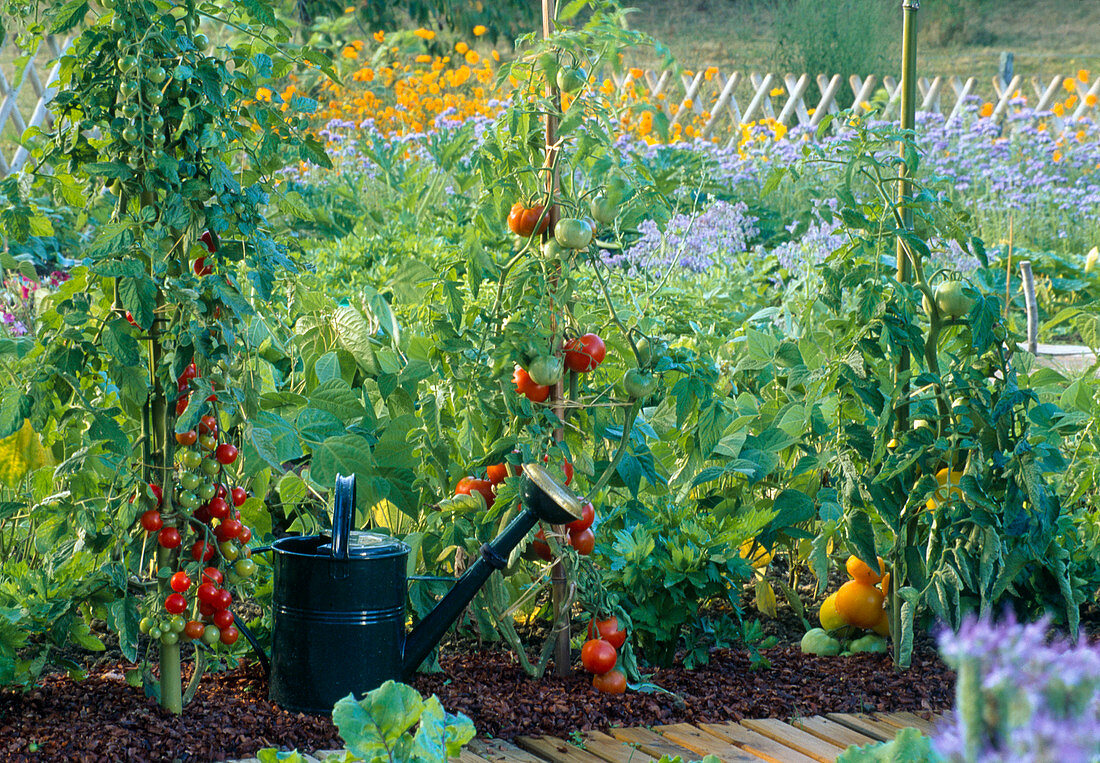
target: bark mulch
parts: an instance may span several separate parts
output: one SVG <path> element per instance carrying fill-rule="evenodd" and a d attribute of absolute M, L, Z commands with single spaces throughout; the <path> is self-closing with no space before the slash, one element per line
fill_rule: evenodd
<path fill-rule="evenodd" d="M 506 738 L 539 733 L 568 736 L 571 732 L 611 727 L 776 717 L 785 719 L 828 712 L 923 710 L 942 711 L 951 706 L 954 678 L 930 648 L 919 650 L 909 671 L 896 673 L 886 655 L 860 655 L 846 658 L 806 657 L 793 645 L 761 651 L 772 666 L 753 670 L 746 652 L 729 649 L 715 651 L 709 665 L 690 672 L 678 666 L 655 671 L 650 681 L 668 691 L 605 696 L 591 688 L 590 677 L 578 670 L 567 678 L 528 679 L 511 654 L 500 650 L 461 650 L 442 657 L 443 673 L 418 677 L 414 683 L 422 693 L 436 693 L 448 711 L 466 713 L 474 722 L 480 735 Z M 267 701 L 265 677 L 258 666 L 250 663 L 229 671 L 205 676 L 196 697 L 179 718 L 169 714 L 124 681 L 125 664 L 101 665 L 89 671 L 89 678 L 78 682 L 63 674 L 46 675 L 30 692 L 0 691 L 0 761 L 131 761 L 211 761 L 247 757 L 264 747 L 297 748 L 304 753 L 343 746 L 329 718 L 285 712 Z"/>

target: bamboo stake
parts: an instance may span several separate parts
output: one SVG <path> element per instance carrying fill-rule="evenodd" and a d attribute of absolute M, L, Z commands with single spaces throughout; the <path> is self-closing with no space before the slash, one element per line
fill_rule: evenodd
<path fill-rule="evenodd" d="M 561 559 L 557 557 L 551 566 L 551 580 L 554 624 L 558 629 L 554 635 L 554 675 L 563 677 L 571 674 L 570 634 L 570 624 L 568 608 L 568 582 L 564 565 Z M 547 113 L 546 118 L 544 155 L 544 166 L 548 168 L 546 186 L 550 201 L 548 214 L 550 222 L 547 230 L 553 230 L 559 217 L 559 210 L 556 201 L 559 185 L 559 177 L 555 155 L 557 121 L 555 115 Z M 551 393 L 551 402 L 557 418 L 564 420 L 565 413 L 563 380 L 559 380 L 553 387 Z M 553 0 L 542 0 L 543 37 L 548 40 L 553 34 Z M 561 108 L 561 97 L 552 84 L 548 82 L 548 96 Z M 563 428 L 559 427 L 553 433 L 554 441 L 561 442 L 564 436 Z M 555 527 L 555 532 L 565 532 L 563 527 Z M 556 286 L 557 280 L 556 276 L 551 285 Z M 543 234 L 544 240 L 549 234 Z"/>

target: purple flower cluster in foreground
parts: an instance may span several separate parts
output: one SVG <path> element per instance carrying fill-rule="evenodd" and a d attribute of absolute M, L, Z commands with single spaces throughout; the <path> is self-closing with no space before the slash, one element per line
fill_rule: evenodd
<path fill-rule="evenodd" d="M 672 216 L 662 231 L 653 220 L 646 220 L 638 227 L 643 236 L 624 254 L 613 257 L 604 251 L 604 261 L 611 265 L 651 268 L 666 268 L 672 264 L 694 272 L 705 271 L 722 262 L 728 256 L 741 254 L 749 250 L 749 242 L 757 233 L 756 218 L 748 213 L 747 204 L 718 201 L 697 215 L 679 214 Z"/>
<path fill-rule="evenodd" d="M 1100 760 L 1100 648 L 1081 639 L 1076 645 L 1061 639 L 1047 639 L 1048 620 L 1021 626 L 1012 615 L 996 624 L 987 619 L 968 619 L 956 634 L 946 631 L 940 638 L 940 650 L 946 662 L 958 672 L 956 707 L 950 723 L 939 728 L 933 742 L 936 750 L 949 761 L 992 763 L 1027 762 L 1087 763 Z"/>

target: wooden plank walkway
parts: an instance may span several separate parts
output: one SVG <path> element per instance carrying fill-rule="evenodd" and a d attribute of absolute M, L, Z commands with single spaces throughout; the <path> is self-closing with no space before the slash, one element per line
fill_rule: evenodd
<path fill-rule="evenodd" d="M 863 745 L 892 739 L 900 729 L 912 726 L 928 734 L 940 716 L 928 718 L 909 712 L 858 714 L 832 713 L 785 722 L 777 719 L 745 720 L 738 723 L 683 723 L 647 728 L 612 728 L 609 733 L 585 732 L 573 735 L 569 740 L 551 736 L 521 737 L 513 741 L 475 739 L 459 759 L 464 763 L 652 763 L 663 755 L 680 756 L 685 762 L 698 760 L 710 753 L 729 763 L 833 763 L 838 755 L 850 745 Z"/>

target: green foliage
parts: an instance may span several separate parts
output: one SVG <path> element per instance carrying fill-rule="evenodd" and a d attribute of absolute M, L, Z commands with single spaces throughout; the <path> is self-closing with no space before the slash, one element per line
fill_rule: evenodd
<path fill-rule="evenodd" d="M 613 540 L 598 547 L 607 590 L 618 597 L 619 603 L 630 615 L 633 635 L 646 661 L 656 666 L 669 666 L 677 649 L 686 644 L 685 666 L 705 665 L 710 647 L 726 645 L 741 635 L 740 587 L 751 578 L 752 570 L 737 551 L 741 543 L 753 536 L 767 517 L 700 512 L 689 518 L 686 506 L 659 502 L 656 506 L 616 509 L 598 528 L 603 537 L 613 532 Z"/>
<path fill-rule="evenodd" d="M 778 0 L 775 14 L 776 56 L 780 71 L 804 72 L 814 76 L 840 74 L 845 81 L 853 74 L 865 77 L 872 74 L 879 76 L 897 71 L 899 57 L 896 53 L 900 27 L 899 4 L 891 0 L 834 0 L 824 3 L 813 0 Z M 852 94 L 842 88 L 836 96 L 842 107 L 850 107 Z"/>
<path fill-rule="evenodd" d="M 333 711 L 333 720 L 348 748 L 354 755 L 368 763 L 389 762 L 429 763 L 457 756 L 475 734 L 473 723 L 463 714 L 454 715 L 444 711 L 437 697 L 433 695 L 426 701 L 410 686 L 388 681 L 357 702 L 352 694 L 338 701 Z"/>
<path fill-rule="evenodd" d="M 930 739 L 914 728 L 906 728 L 899 731 L 893 741 L 871 744 L 860 747 L 853 745 L 847 748 L 837 759 L 837 763 L 937 763 L 944 760 L 934 749 Z"/>

